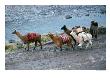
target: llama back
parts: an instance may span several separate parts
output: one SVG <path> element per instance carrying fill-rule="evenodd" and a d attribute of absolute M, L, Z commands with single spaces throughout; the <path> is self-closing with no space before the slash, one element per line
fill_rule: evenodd
<path fill-rule="evenodd" d="M 69 36 L 66 34 L 64 33 L 60 35 L 61 40 L 62 38 L 63 43 L 65 43 L 69 41 Z"/>
<path fill-rule="evenodd" d="M 89 40 L 93 39 L 92 38 L 92 35 L 88 33 L 83 32 L 78 35 L 81 39 L 82 37 L 84 41 Z"/>
<path fill-rule="evenodd" d="M 25 36 L 27 36 L 28 40 L 33 40 L 40 37 L 41 35 L 37 33 L 29 33 Z"/>

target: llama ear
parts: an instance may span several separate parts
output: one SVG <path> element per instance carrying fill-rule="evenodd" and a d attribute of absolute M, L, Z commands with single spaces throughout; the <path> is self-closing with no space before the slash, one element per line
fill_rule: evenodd
<path fill-rule="evenodd" d="M 51 32 L 48 33 L 51 34 Z"/>

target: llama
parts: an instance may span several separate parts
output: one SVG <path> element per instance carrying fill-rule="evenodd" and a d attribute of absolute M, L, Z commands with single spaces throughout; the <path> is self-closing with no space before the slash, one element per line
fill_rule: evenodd
<path fill-rule="evenodd" d="M 90 46 L 88 45 L 92 45 L 92 35 L 89 33 L 82 32 L 77 35 L 76 31 L 75 33 L 75 28 L 74 31 L 73 29 L 71 33 L 70 33 L 75 39 L 79 44 L 78 46 L 81 48 L 82 48 L 82 46 L 85 42 L 87 44 L 86 47 L 87 48 Z"/>
<path fill-rule="evenodd" d="M 76 45 L 76 41 L 72 35 L 70 35 L 70 34 L 72 30 L 69 30 L 66 26 L 65 24 L 61 29 L 61 30 L 65 30 L 64 31 L 67 35 L 71 36 L 74 42 L 74 47 Z"/>
<path fill-rule="evenodd" d="M 15 30 L 16 31 L 12 32 L 12 34 L 16 34 L 23 42 L 25 45 L 26 43 L 28 48 L 27 51 L 29 51 L 29 47 L 30 43 L 34 43 L 35 41 L 35 45 L 34 50 L 36 48 L 37 44 L 38 41 L 41 47 L 42 50 L 41 36 L 40 34 L 36 33 L 29 33 L 25 35 L 20 34 L 20 33 Z M 25 49 L 26 49 L 26 48 L 25 47 Z"/>
<path fill-rule="evenodd" d="M 92 35 L 94 39 L 94 36 L 97 40 L 98 32 L 98 23 L 94 21 L 91 21 L 90 32 Z"/>
<path fill-rule="evenodd" d="M 66 34 L 62 33 L 64 34 L 59 35 L 55 35 L 51 33 L 48 33 L 48 35 L 57 46 L 58 47 L 60 47 L 60 51 L 62 51 L 62 45 L 67 44 L 67 46 L 71 47 L 72 49 L 73 47 L 72 42 L 72 38 Z"/>

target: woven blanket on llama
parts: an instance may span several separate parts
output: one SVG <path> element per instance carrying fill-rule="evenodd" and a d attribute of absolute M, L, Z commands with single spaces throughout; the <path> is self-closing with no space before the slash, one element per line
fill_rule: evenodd
<path fill-rule="evenodd" d="M 27 34 L 28 40 L 32 40 L 40 36 L 39 34 L 35 33 L 29 33 Z"/>
<path fill-rule="evenodd" d="M 66 34 L 64 33 L 60 35 L 61 40 L 62 38 L 63 43 L 65 43 L 69 41 L 69 36 Z"/>

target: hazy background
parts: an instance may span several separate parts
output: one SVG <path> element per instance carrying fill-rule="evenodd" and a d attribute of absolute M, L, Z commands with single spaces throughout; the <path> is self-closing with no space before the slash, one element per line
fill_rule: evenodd
<path fill-rule="evenodd" d="M 93 20 L 97 21 L 99 24 L 99 26 L 103 26 L 106 27 L 106 6 L 102 5 L 74 5 L 46 5 L 40 6 L 42 5 L 6 5 L 5 8 L 5 29 L 6 27 L 5 33 L 5 37 L 6 41 L 14 39 L 15 40 L 19 40 L 16 36 L 11 34 L 14 29 L 15 29 L 20 32 L 20 33 L 25 34 L 29 32 L 37 32 L 43 34 L 47 34 L 49 32 L 58 33 L 63 32 L 59 29 L 64 25 L 68 25 L 66 26 L 71 29 L 72 27 L 77 25 L 84 26 L 88 28 L 90 27 L 90 22 Z M 65 17 L 66 15 L 69 15 L 73 18 L 69 19 L 66 19 Z"/>

